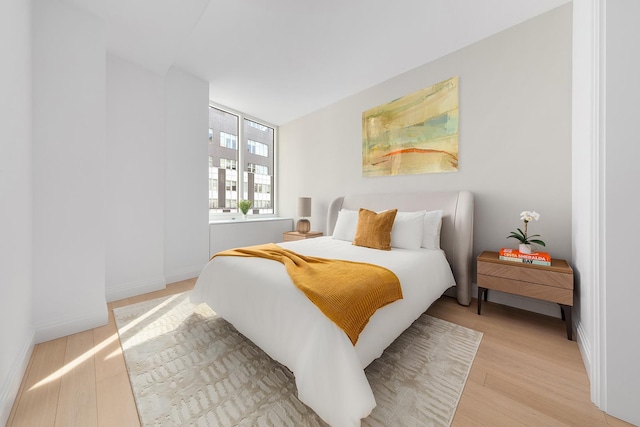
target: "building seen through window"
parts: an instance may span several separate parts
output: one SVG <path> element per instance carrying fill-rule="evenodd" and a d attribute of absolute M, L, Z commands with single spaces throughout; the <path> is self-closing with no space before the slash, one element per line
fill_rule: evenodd
<path fill-rule="evenodd" d="M 274 203 L 273 185 L 275 132 L 272 127 L 216 107 L 210 106 L 209 111 L 209 203 L 210 219 L 220 214 L 238 212 L 238 200 L 246 199 L 253 202 L 248 215 L 267 214 L 274 214 Z"/>
<path fill-rule="evenodd" d="M 247 167 L 247 171 L 255 173 L 268 175 L 269 174 L 269 170 L 268 166 L 260 165 L 256 165 L 248 162 Z"/>

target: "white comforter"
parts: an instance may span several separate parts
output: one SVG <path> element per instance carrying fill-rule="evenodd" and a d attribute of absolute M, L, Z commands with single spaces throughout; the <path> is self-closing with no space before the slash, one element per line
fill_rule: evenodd
<path fill-rule="evenodd" d="M 398 249 L 383 251 L 359 247 L 330 237 L 323 237 L 279 244 L 283 247 L 305 255 L 372 263 L 388 268 L 399 277 L 404 298 L 378 310 L 371 318 L 354 347 L 345 333 L 325 316 L 291 281 L 283 265 L 279 262 L 258 258 L 216 257 L 205 266 L 190 296 L 194 303 L 206 302 L 211 308 L 272 357 L 289 368 L 295 376 L 299 399 L 310 407 L 324 420 L 332 426 L 359 426 L 362 418 L 367 417 L 376 405 L 374 397 L 363 369 L 381 355 L 384 350 L 447 289 L 455 284 L 452 273 L 443 251 L 423 249 L 417 251 Z"/>

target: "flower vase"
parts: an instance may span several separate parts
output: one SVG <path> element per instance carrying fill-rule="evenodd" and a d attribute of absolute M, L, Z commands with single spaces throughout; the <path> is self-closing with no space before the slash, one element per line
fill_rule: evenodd
<path fill-rule="evenodd" d="M 245 220 L 247 220 L 247 214 L 243 213 L 242 215 L 242 219 Z"/>
<path fill-rule="evenodd" d="M 532 249 L 530 244 L 519 244 L 519 252 L 525 254 L 530 254 L 532 253 Z"/>

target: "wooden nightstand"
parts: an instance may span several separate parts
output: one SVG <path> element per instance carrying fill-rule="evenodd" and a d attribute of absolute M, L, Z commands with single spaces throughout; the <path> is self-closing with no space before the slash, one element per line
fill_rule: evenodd
<path fill-rule="evenodd" d="M 544 266 L 500 260 L 498 253 L 485 251 L 477 257 L 478 309 L 478 314 L 481 314 L 482 293 L 487 301 L 487 291 L 491 289 L 557 303 L 560 305 L 562 318 L 566 323 L 567 338 L 572 341 L 572 314 L 574 279 L 572 269 L 565 260 L 552 259 L 551 266 Z"/>
<path fill-rule="evenodd" d="M 317 232 L 311 231 L 307 233 L 302 233 L 295 231 L 288 232 L 283 232 L 283 242 L 301 240 L 314 238 L 323 236 L 323 232 Z"/>

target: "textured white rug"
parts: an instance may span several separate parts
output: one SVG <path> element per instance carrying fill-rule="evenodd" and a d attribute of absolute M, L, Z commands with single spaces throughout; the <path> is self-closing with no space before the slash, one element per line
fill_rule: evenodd
<path fill-rule="evenodd" d="M 297 399 L 294 378 L 288 369 L 272 359 L 204 304 L 195 306 L 189 302 L 188 294 L 185 293 L 113 309 L 142 426 L 321 426 L 325 424 L 313 411 Z M 397 339 L 385 352 L 366 369 L 366 375 L 372 387 L 377 406 L 369 417 L 363 420 L 364 426 L 450 426 L 474 358 L 482 337 L 481 333 L 424 314 Z"/>

